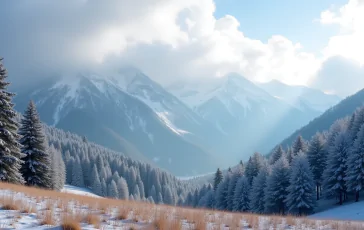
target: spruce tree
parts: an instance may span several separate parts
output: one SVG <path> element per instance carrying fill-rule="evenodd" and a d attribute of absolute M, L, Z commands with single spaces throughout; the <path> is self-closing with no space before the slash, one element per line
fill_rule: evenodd
<path fill-rule="evenodd" d="M 338 197 L 340 205 L 342 205 L 344 196 L 347 190 L 345 178 L 346 178 L 347 168 L 347 160 L 349 149 L 349 142 L 347 134 L 345 132 L 341 132 L 335 139 L 335 144 L 329 150 L 327 167 L 323 173 L 324 177 L 324 190 L 327 197 Z"/>
<path fill-rule="evenodd" d="M 51 175 L 52 189 L 56 190 L 60 190 L 64 187 L 66 174 L 64 161 L 63 160 L 61 154 L 58 150 L 55 149 L 53 145 L 51 145 L 49 149 L 49 153 L 51 158 Z"/>
<path fill-rule="evenodd" d="M 311 139 L 311 140 L 309 144 L 309 149 L 308 147 L 307 155 L 312 173 L 313 173 L 315 182 L 316 184 L 316 199 L 319 200 L 320 198 L 320 192 L 323 179 L 323 173 L 326 167 L 326 160 L 327 158 L 325 148 L 325 143 L 322 134 L 318 133 Z"/>
<path fill-rule="evenodd" d="M 244 176 L 242 177 L 240 177 L 237 183 L 234 194 L 233 210 L 236 211 L 245 212 L 249 210 L 250 209 L 249 204 L 250 200 L 249 199 L 250 189 L 250 185 L 247 178 Z"/>
<path fill-rule="evenodd" d="M 289 185 L 289 173 L 290 171 L 288 162 L 285 157 L 282 157 L 273 165 L 271 175 L 268 176 L 267 181 L 267 186 L 265 192 L 265 212 L 270 213 L 280 214 L 284 214 L 286 210 L 286 199 L 288 194 L 287 189 Z"/>
<path fill-rule="evenodd" d="M 114 180 L 111 180 L 111 181 L 108 187 L 108 197 L 113 198 L 114 198 L 114 199 L 119 197 L 119 192 L 118 194 L 117 186 Z"/>
<path fill-rule="evenodd" d="M 295 141 L 292 146 L 292 151 L 294 156 L 295 156 L 301 151 L 305 153 L 306 153 L 307 149 L 307 144 L 306 142 L 300 134 Z"/>
<path fill-rule="evenodd" d="M 23 178 L 20 172 L 21 165 L 22 163 L 21 159 L 23 155 L 20 150 L 20 146 L 18 142 L 19 136 L 17 133 L 19 125 L 16 120 L 16 113 L 13 109 L 14 105 L 11 100 L 15 94 L 6 91 L 9 84 L 5 80 L 7 77 L 7 72 L 2 62 L 3 58 L 0 58 L 0 181 L 13 183 L 18 184 L 23 184 L 24 182 Z"/>
<path fill-rule="evenodd" d="M 252 212 L 260 214 L 263 214 L 265 210 L 265 192 L 267 184 L 267 178 L 269 174 L 269 170 L 267 165 L 264 165 L 259 172 L 257 176 L 253 180 L 252 186 L 250 194 L 250 207 Z"/>
<path fill-rule="evenodd" d="M 74 164 L 73 163 L 72 174 L 72 185 L 79 187 L 84 187 L 84 180 L 83 173 L 80 160 L 79 161 L 78 155 Z M 106 193 L 105 195 L 107 195 Z"/>
<path fill-rule="evenodd" d="M 123 177 L 120 177 L 117 183 L 117 185 L 119 197 L 121 199 L 127 200 L 129 197 L 129 191 L 126 181 Z"/>
<path fill-rule="evenodd" d="M 272 166 L 277 160 L 280 160 L 278 159 L 282 157 L 281 156 L 285 154 L 283 149 L 281 145 L 277 147 L 273 152 L 269 160 L 269 162 Z"/>
<path fill-rule="evenodd" d="M 346 179 L 347 183 L 346 184 L 349 191 L 351 191 L 355 192 L 356 196 L 355 197 L 356 202 L 360 201 L 359 200 L 359 194 L 362 189 L 363 189 L 364 183 L 364 128 L 364 124 L 363 124 L 358 133 L 353 147 L 349 153 L 348 159 L 347 162 L 347 175 Z"/>
<path fill-rule="evenodd" d="M 254 177 L 257 176 L 260 169 L 263 163 L 263 158 L 259 153 L 255 152 L 252 157 L 250 157 L 245 169 L 245 174 L 248 180 L 250 185 L 251 185 Z"/>
<path fill-rule="evenodd" d="M 21 121 L 21 128 L 19 129 L 19 133 L 21 136 L 20 142 L 22 146 L 21 149 L 22 153 L 25 155 L 21 169 L 22 174 L 26 185 L 39 187 L 43 188 L 47 188 L 52 189 L 52 184 L 51 179 L 50 156 L 48 150 L 48 146 L 40 119 L 34 103 L 31 100 L 28 106 Z"/>
<path fill-rule="evenodd" d="M 289 182 L 291 182 L 287 190 L 288 194 L 286 201 L 289 212 L 294 213 L 301 215 L 311 213 L 316 205 L 315 192 L 314 193 L 315 185 L 314 178 L 309 166 L 309 163 L 307 158 L 303 152 L 299 152 L 297 156 L 293 159 L 292 164 L 292 168 Z"/>
<path fill-rule="evenodd" d="M 231 175 L 231 178 L 228 187 L 228 192 L 227 196 L 228 200 L 227 210 L 233 210 L 234 204 L 234 198 L 235 190 L 237 183 L 239 179 L 242 175 L 238 173 L 235 173 Z"/>
<path fill-rule="evenodd" d="M 223 176 L 221 170 L 218 168 L 215 174 L 214 183 L 214 188 L 215 192 L 218 186 L 222 181 L 223 180 Z"/>

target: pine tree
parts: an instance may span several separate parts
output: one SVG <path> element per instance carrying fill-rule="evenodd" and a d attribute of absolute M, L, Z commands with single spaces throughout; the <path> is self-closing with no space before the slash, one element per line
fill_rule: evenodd
<path fill-rule="evenodd" d="M 129 197 L 129 191 L 126 181 L 123 177 L 120 177 L 117 183 L 117 185 L 119 197 L 121 199 L 127 200 Z"/>
<path fill-rule="evenodd" d="M 251 185 L 254 177 L 257 176 L 260 169 L 263 163 L 263 158 L 260 154 L 256 152 L 252 157 L 250 157 L 245 169 L 245 174 L 248 180 L 250 185 Z"/>
<path fill-rule="evenodd" d="M 308 147 L 307 155 L 312 173 L 313 173 L 315 182 L 316 184 L 316 199 L 319 200 L 320 198 L 320 193 L 321 187 L 323 180 L 323 173 L 326 167 L 326 158 L 325 143 L 323 137 L 320 133 L 317 133 L 311 140 L 309 144 L 309 149 Z"/>
<path fill-rule="evenodd" d="M 50 157 L 49 153 L 47 149 L 48 146 L 40 119 L 34 103 L 31 100 L 28 106 L 21 121 L 21 128 L 19 129 L 19 133 L 21 136 L 20 142 L 22 146 L 21 151 L 26 157 L 22 158 L 23 162 L 21 169 L 21 172 L 24 179 L 26 185 L 52 189 L 50 162 Z"/>
<path fill-rule="evenodd" d="M 349 154 L 347 162 L 347 169 L 348 167 L 346 180 L 347 182 L 347 187 L 349 191 L 354 191 L 356 194 L 356 202 L 360 201 L 359 200 L 359 192 L 363 189 L 364 183 L 364 128 L 364 124 L 363 124 L 358 133 L 354 145 Z"/>
<path fill-rule="evenodd" d="M 114 180 L 111 180 L 111 181 L 108 187 L 108 197 L 113 198 L 118 198 L 119 196 L 118 189 L 117 191 L 117 186 Z"/>
<path fill-rule="evenodd" d="M 239 179 L 242 175 L 238 173 L 235 173 L 231 175 L 231 178 L 229 182 L 228 189 L 227 197 L 228 201 L 227 210 L 233 210 L 234 202 L 234 196 L 237 183 Z"/>
<path fill-rule="evenodd" d="M 65 169 L 65 165 L 60 152 L 59 151 L 55 149 L 53 145 L 51 145 L 49 149 L 49 152 L 51 160 L 51 175 L 52 189 L 56 190 L 60 190 L 64 187 L 66 174 Z"/>
<path fill-rule="evenodd" d="M 96 165 L 94 165 L 92 173 L 92 184 L 91 188 L 94 193 L 100 196 L 102 196 L 102 187 L 100 179 L 98 174 Z"/>
<path fill-rule="evenodd" d="M 170 189 L 169 187 L 164 187 L 164 194 L 163 198 L 164 204 L 169 204 L 174 205 L 174 201 L 172 200 L 174 200 Z"/>
<path fill-rule="evenodd" d="M 222 182 L 223 178 L 222 172 L 221 172 L 219 168 L 218 168 L 215 174 L 214 183 L 214 190 L 216 191 L 217 188 L 220 183 Z"/>
<path fill-rule="evenodd" d="M 240 177 L 237 183 L 234 194 L 234 201 L 233 210 L 236 211 L 246 212 L 247 211 L 250 209 L 249 205 L 250 201 L 249 199 L 250 189 L 250 185 L 248 179 L 244 176 L 242 177 Z"/>
<path fill-rule="evenodd" d="M 267 165 L 264 165 L 259 172 L 257 176 L 253 180 L 252 186 L 250 194 L 250 207 L 252 212 L 260 214 L 263 214 L 265 210 L 265 199 L 264 201 L 266 187 L 267 185 L 267 178 L 269 174 L 269 170 Z"/>
<path fill-rule="evenodd" d="M 228 191 L 228 187 L 230 179 L 229 177 L 225 177 L 227 178 L 224 180 L 219 184 L 215 194 L 216 196 L 216 208 L 220 210 L 227 210 L 228 201 L 228 197 L 227 195 Z"/>
<path fill-rule="evenodd" d="M 273 152 L 270 158 L 269 162 L 272 166 L 277 160 L 280 160 L 278 159 L 282 157 L 281 156 L 285 154 L 283 149 L 281 145 L 277 147 Z"/>
<path fill-rule="evenodd" d="M 299 135 L 293 144 L 292 149 L 293 155 L 295 156 L 301 151 L 305 153 L 306 153 L 307 149 L 307 144 L 306 142 L 301 135 Z"/>
<path fill-rule="evenodd" d="M 307 158 L 303 152 L 301 152 L 292 160 L 292 168 L 290 178 L 290 184 L 287 190 L 289 192 L 286 201 L 288 209 L 292 213 L 296 213 L 300 215 L 304 214 L 308 214 L 312 212 L 316 204 L 315 193 L 314 191 L 315 187 L 314 177 L 310 169 L 309 163 Z"/>
<path fill-rule="evenodd" d="M 77 155 L 77 157 L 72 169 L 72 185 L 79 187 L 84 187 L 84 180 L 83 173 L 80 160 Z"/>
<path fill-rule="evenodd" d="M 273 165 L 271 175 L 268 176 L 267 181 L 267 186 L 265 192 L 265 212 L 270 213 L 280 214 L 284 214 L 286 209 L 286 199 L 288 194 L 287 189 L 289 185 L 289 167 L 288 162 L 285 157 L 282 157 Z"/>
<path fill-rule="evenodd" d="M 329 150 L 327 167 L 323 173 L 324 177 L 324 189 L 327 197 L 335 196 L 339 197 L 340 206 L 343 202 L 343 197 L 347 190 L 345 181 L 347 169 L 347 160 L 349 148 L 349 140 L 347 135 L 345 132 L 341 132 L 335 139 L 335 144 Z"/>
<path fill-rule="evenodd" d="M 140 194 L 140 192 L 139 187 L 136 183 L 134 187 L 133 194 L 134 200 L 139 201 L 141 199 Z"/>
<path fill-rule="evenodd" d="M 0 181 L 13 183 L 18 184 L 23 184 L 24 182 L 23 178 L 20 172 L 22 161 L 21 159 L 23 155 L 20 150 L 20 146 L 18 142 L 19 136 L 17 133 L 19 125 L 16 121 L 16 113 L 13 108 L 14 104 L 10 101 L 15 94 L 6 91 L 9 84 L 5 80 L 7 77 L 7 72 L 2 63 L 3 58 L 0 58 Z"/>

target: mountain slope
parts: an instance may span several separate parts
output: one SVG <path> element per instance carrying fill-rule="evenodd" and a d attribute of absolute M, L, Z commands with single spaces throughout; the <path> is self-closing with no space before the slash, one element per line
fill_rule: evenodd
<path fill-rule="evenodd" d="M 257 85 L 266 91 L 273 96 L 299 109 L 304 110 L 312 110 L 322 112 L 326 111 L 329 108 L 340 102 L 341 98 L 335 95 L 326 94 L 321 91 L 303 86 L 295 86 L 287 85 L 281 82 L 274 80 L 266 83 L 260 83 Z"/>
<path fill-rule="evenodd" d="M 23 111 L 28 100 L 33 99 L 36 103 L 43 122 L 85 136 L 92 141 L 118 151 L 122 151 L 138 159 L 147 159 L 178 175 L 189 175 L 213 170 L 217 167 L 216 160 L 205 150 L 189 141 L 183 137 L 184 132 L 168 125 L 169 117 L 162 119 L 155 110 L 151 109 L 144 101 L 137 98 L 143 96 L 147 89 L 138 91 L 142 86 L 138 88 L 135 83 L 138 78 L 126 78 L 128 84 L 123 85 L 115 80 L 121 79 L 100 77 L 96 75 L 80 75 L 67 79 L 63 78 L 52 84 L 46 84 L 34 91 L 20 93 L 15 99 L 18 111 Z M 193 112 L 189 117 L 184 115 L 189 114 L 180 112 L 180 120 L 186 123 L 193 122 Z M 149 83 L 145 82 L 146 88 Z"/>
<path fill-rule="evenodd" d="M 182 100 L 204 118 L 211 122 L 225 135 L 226 145 L 221 146 L 220 151 L 231 152 L 233 156 L 233 160 L 244 159 L 254 151 L 266 151 L 273 147 L 278 142 L 298 128 L 321 113 L 317 111 L 309 110 L 302 111 L 285 102 L 274 97 L 253 83 L 241 76 L 233 73 L 222 78 L 207 82 L 203 82 L 198 84 L 179 84 L 169 87 L 169 90 Z"/>
<path fill-rule="evenodd" d="M 283 146 L 291 145 L 292 143 L 298 135 L 302 135 L 302 137 L 306 139 L 310 139 L 316 132 L 321 132 L 329 129 L 332 124 L 337 120 L 345 117 L 351 115 L 355 111 L 357 107 L 364 105 L 364 89 L 345 99 L 339 103 L 335 106 L 329 109 L 324 113 L 320 116 L 314 119 L 306 125 L 296 131 L 291 135 L 283 141 L 281 143 L 282 147 Z"/>

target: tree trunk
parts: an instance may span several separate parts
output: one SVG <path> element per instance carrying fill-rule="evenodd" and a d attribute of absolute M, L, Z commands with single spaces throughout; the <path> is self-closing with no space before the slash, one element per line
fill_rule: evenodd
<path fill-rule="evenodd" d="M 341 190 L 339 193 L 339 204 L 342 205 L 343 203 L 343 198 Z"/>
<path fill-rule="evenodd" d="M 356 191 L 356 200 L 354 201 L 358 202 L 359 200 L 359 191 Z"/>
<path fill-rule="evenodd" d="M 321 199 L 320 198 L 320 194 L 319 191 L 320 187 L 318 183 L 317 182 L 316 188 L 317 196 L 317 200 Z"/>

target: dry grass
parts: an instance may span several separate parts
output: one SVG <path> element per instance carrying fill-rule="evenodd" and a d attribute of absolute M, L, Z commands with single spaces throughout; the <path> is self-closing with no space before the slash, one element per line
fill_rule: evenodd
<path fill-rule="evenodd" d="M 363 229 L 364 224 L 359 222 L 350 222 L 325 220 L 321 221 L 295 217 L 291 216 L 262 216 L 245 213 L 231 213 L 208 210 L 175 207 L 137 202 L 99 198 L 39 189 L 35 188 L 4 183 L 0 183 L 0 189 L 9 190 L 13 191 L 13 194 L 19 193 L 17 196 L 31 197 L 34 201 L 42 202 L 43 205 L 38 214 L 43 224 L 53 225 L 55 221 L 55 215 L 58 215 L 56 219 L 63 223 L 63 229 L 80 229 L 78 223 L 83 222 L 94 226 L 95 228 L 100 229 L 102 221 L 111 224 L 115 229 L 119 229 L 123 226 L 121 220 L 130 219 L 136 222 L 151 223 L 146 227 L 155 230 L 178 230 L 182 229 L 182 222 L 189 223 L 190 227 L 189 229 L 200 230 L 206 229 L 209 222 L 212 229 L 220 229 L 223 224 L 230 229 L 243 229 L 242 223 L 247 223 L 250 228 L 255 229 L 271 226 L 275 229 L 284 229 L 288 225 L 293 226 L 297 225 L 298 229 L 303 226 L 316 229 L 320 226 L 325 226 L 340 230 L 349 229 L 356 230 Z M 0 197 L 0 204 L 3 209 L 10 210 L 18 210 L 24 213 L 36 213 L 36 204 L 15 199 L 14 196 L 4 195 Z M 130 229 L 135 228 L 136 225 L 131 224 Z M 264 219 L 263 223 L 259 227 L 260 221 Z"/>
<path fill-rule="evenodd" d="M 100 217 L 96 215 L 90 213 L 88 214 L 87 214 L 84 221 L 89 224 L 94 226 L 94 227 L 99 229 L 100 227 Z"/>
<path fill-rule="evenodd" d="M 65 221 L 61 224 L 61 228 L 64 230 L 81 230 L 81 227 L 79 223 L 75 221 Z"/>
<path fill-rule="evenodd" d="M 54 216 L 53 209 L 49 210 L 47 210 L 42 213 L 41 221 L 40 224 L 43 225 L 55 225 L 56 223 L 54 219 Z"/>

